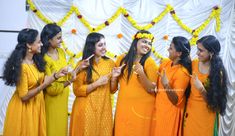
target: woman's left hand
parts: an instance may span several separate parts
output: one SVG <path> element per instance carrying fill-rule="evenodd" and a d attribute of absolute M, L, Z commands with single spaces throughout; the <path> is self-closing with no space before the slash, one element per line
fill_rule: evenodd
<path fill-rule="evenodd" d="M 64 76 L 68 74 L 68 67 L 66 66 L 67 67 L 62 68 L 56 73 L 56 77 L 59 78 Z"/>
<path fill-rule="evenodd" d="M 194 86 L 195 86 L 197 90 L 202 90 L 204 87 L 202 83 L 199 79 L 196 73 L 194 73 L 191 77 L 193 80 Z"/>
<path fill-rule="evenodd" d="M 114 67 L 112 70 L 112 78 L 118 78 L 120 76 L 122 68 L 127 64 L 123 64 L 123 65 L 118 67 Z"/>
<path fill-rule="evenodd" d="M 143 67 L 140 63 L 136 63 L 138 64 L 133 65 L 133 70 L 136 74 L 140 75 L 140 74 L 144 73 L 144 71 Z"/>
<path fill-rule="evenodd" d="M 164 68 L 163 70 L 163 74 L 161 75 L 160 73 L 161 80 L 161 84 L 162 82 L 163 86 L 165 86 L 169 84 L 169 81 L 166 74 L 166 70 Z"/>

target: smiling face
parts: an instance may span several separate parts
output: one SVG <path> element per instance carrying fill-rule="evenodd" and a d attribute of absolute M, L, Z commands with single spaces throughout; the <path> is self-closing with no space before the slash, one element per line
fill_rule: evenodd
<path fill-rule="evenodd" d="M 60 47 L 60 45 L 62 42 L 62 32 L 59 32 L 59 33 L 55 35 L 52 39 L 49 40 L 51 47 L 54 48 Z"/>
<path fill-rule="evenodd" d="M 107 50 L 106 49 L 106 43 L 104 38 L 101 38 L 95 45 L 95 54 L 98 58 L 99 57 L 105 56 Z"/>
<path fill-rule="evenodd" d="M 137 55 L 143 56 L 144 55 L 148 53 L 151 49 L 152 45 L 152 41 L 150 39 L 144 38 L 143 39 L 139 39 L 137 43 Z"/>
<path fill-rule="evenodd" d="M 182 52 L 178 52 L 176 49 L 174 44 L 172 43 L 171 43 L 169 48 L 168 49 L 169 55 L 169 59 L 171 59 L 173 61 L 180 57 L 181 53 Z"/>
<path fill-rule="evenodd" d="M 27 44 L 28 48 L 32 49 L 31 50 L 31 53 L 36 54 L 36 53 L 40 53 L 41 51 L 41 47 L 42 45 L 39 35 L 35 38 L 37 39 L 31 44 Z"/>
<path fill-rule="evenodd" d="M 206 62 L 210 60 L 210 55 L 209 51 L 205 48 L 204 47 L 200 42 L 199 44 L 198 42 L 197 47 L 198 51 L 197 49 L 198 60 L 202 62 Z"/>

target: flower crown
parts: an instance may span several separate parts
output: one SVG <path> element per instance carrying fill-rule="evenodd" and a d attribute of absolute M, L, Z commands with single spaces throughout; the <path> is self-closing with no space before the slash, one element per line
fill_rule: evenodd
<path fill-rule="evenodd" d="M 133 36 L 133 40 L 136 39 L 141 39 L 145 38 L 151 40 L 153 43 L 154 39 L 154 35 L 153 34 L 143 33 L 138 33 Z"/>

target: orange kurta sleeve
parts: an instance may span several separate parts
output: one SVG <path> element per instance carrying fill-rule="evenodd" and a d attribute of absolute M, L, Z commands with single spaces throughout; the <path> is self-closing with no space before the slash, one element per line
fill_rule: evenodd
<path fill-rule="evenodd" d="M 27 70 L 25 66 L 23 65 L 22 64 L 21 70 L 21 74 L 19 82 L 16 87 L 16 91 L 17 91 L 20 97 L 24 97 L 28 92 L 28 79 Z"/>
<path fill-rule="evenodd" d="M 87 91 L 86 76 L 86 72 L 84 69 L 82 72 L 78 73 L 78 74 L 74 82 L 73 83 L 73 91 L 75 95 L 75 96 L 79 97 L 80 96 L 85 96 L 87 95 Z M 80 63 L 79 61 L 78 66 Z"/>
<path fill-rule="evenodd" d="M 185 91 L 189 84 L 190 78 L 189 74 L 186 69 L 182 67 L 181 69 L 183 70 L 179 70 L 175 75 L 173 79 L 174 81 L 171 86 L 174 90 L 176 93 L 178 97 L 178 100 L 177 105 L 180 105 L 184 99 L 184 97 Z"/>

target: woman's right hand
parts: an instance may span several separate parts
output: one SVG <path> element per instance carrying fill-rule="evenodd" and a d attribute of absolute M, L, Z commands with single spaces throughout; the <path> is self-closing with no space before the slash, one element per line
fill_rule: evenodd
<path fill-rule="evenodd" d="M 82 61 L 78 67 L 74 69 L 76 70 L 73 70 L 77 73 L 86 68 L 90 65 L 89 61 L 94 55 L 93 53 L 92 55 L 87 58 L 88 59 L 82 60 Z"/>
<path fill-rule="evenodd" d="M 122 68 L 127 64 L 123 64 L 122 66 L 118 67 L 114 67 L 112 71 L 112 78 L 118 78 L 120 76 Z"/>
<path fill-rule="evenodd" d="M 97 85 L 100 86 L 104 85 L 108 83 L 111 76 L 111 73 L 100 77 L 96 82 Z"/>
<path fill-rule="evenodd" d="M 54 81 L 54 77 L 52 76 L 45 76 L 44 79 L 43 83 L 42 86 L 43 84 L 43 89 L 53 82 Z"/>
<path fill-rule="evenodd" d="M 204 87 L 202 83 L 199 79 L 196 73 L 194 73 L 191 77 L 193 80 L 194 85 L 196 89 L 201 91 Z"/>
<path fill-rule="evenodd" d="M 61 77 L 66 76 L 68 73 L 68 67 L 67 66 L 63 68 L 62 68 L 57 72 L 55 74 L 56 79 L 60 78 Z"/>

